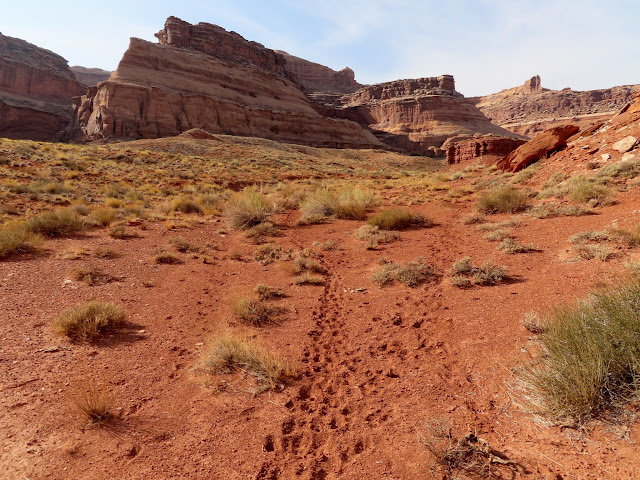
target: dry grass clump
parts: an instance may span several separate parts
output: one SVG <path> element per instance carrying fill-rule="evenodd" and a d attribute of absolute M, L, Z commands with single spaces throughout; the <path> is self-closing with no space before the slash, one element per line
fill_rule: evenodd
<path fill-rule="evenodd" d="M 119 254 L 116 250 L 102 247 L 99 247 L 94 250 L 93 255 L 97 258 L 109 259 L 113 259 L 118 258 Z"/>
<path fill-rule="evenodd" d="M 241 371 L 253 376 L 256 382 L 266 389 L 276 389 L 285 384 L 295 373 L 295 369 L 292 364 L 281 356 L 269 351 L 253 339 L 248 336 L 230 330 L 226 330 L 210 341 L 205 347 L 201 357 L 201 368 L 213 374 L 226 373 L 231 373 L 235 371 Z"/>
<path fill-rule="evenodd" d="M 589 203 L 594 205 L 601 204 L 610 198 L 612 193 L 610 188 L 596 182 L 592 179 L 588 179 L 584 177 L 575 177 L 567 184 L 567 197 L 574 201 L 582 203 Z"/>
<path fill-rule="evenodd" d="M 355 188 L 347 188 L 342 190 L 336 194 L 325 188 L 321 188 L 307 196 L 301 204 L 300 209 L 302 214 L 298 224 L 306 224 L 319 223 L 332 216 L 341 219 L 362 219 L 366 218 L 367 213 L 375 204 L 375 196 L 369 192 Z"/>
<path fill-rule="evenodd" d="M 252 227 L 268 220 L 273 210 L 272 206 L 264 196 L 254 188 L 248 187 L 232 196 L 226 204 L 225 214 L 232 229 L 246 229 Z"/>
<path fill-rule="evenodd" d="M 271 286 L 264 284 L 257 284 L 253 291 L 255 293 L 259 300 L 263 301 L 280 299 L 286 296 L 282 290 L 277 287 Z"/>
<path fill-rule="evenodd" d="M 407 210 L 400 208 L 395 208 L 383 211 L 378 213 L 367 220 L 367 224 L 377 227 L 383 230 L 400 230 L 416 226 L 427 227 L 432 226 L 433 222 L 422 215 L 413 213 Z"/>
<path fill-rule="evenodd" d="M 531 362 L 517 372 L 524 405 L 530 411 L 554 422 L 574 422 L 579 425 L 595 417 L 608 416 L 630 401 L 637 399 L 640 391 L 640 277 L 634 276 L 616 288 L 610 287 L 596 292 L 589 298 L 573 306 L 562 306 L 554 311 L 545 325 L 546 330 L 539 335 L 539 349 Z"/>
<path fill-rule="evenodd" d="M 47 237 L 51 237 L 64 236 L 87 229 L 89 226 L 88 222 L 72 208 L 66 208 L 42 213 L 34 217 L 27 219 L 24 223 L 25 228 L 30 232 Z"/>
<path fill-rule="evenodd" d="M 502 242 L 497 248 L 504 251 L 508 254 L 529 253 L 539 251 L 539 250 L 531 244 L 518 244 L 514 239 L 509 237 L 510 238 L 505 238 Z"/>
<path fill-rule="evenodd" d="M 481 212 L 489 214 L 498 213 L 511 213 L 525 209 L 528 202 L 527 196 L 518 190 L 507 186 L 503 186 L 490 190 L 479 197 L 477 204 L 477 209 Z"/>
<path fill-rule="evenodd" d="M 399 238 L 399 233 L 392 231 L 381 231 L 379 227 L 367 224 L 360 227 L 354 231 L 354 237 L 359 240 L 366 242 L 366 248 L 370 250 L 378 248 L 380 244 L 387 244 L 392 242 Z"/>
<path fill-rule="evenodd" d="M 121 240 L 138 237 L 137 233 L 133 233 L 127 229 L 126 225 L 121 224 L 113 226 L 109 230 L 109 236 L 115 239 L 119 239 Z"/>
<path fill-rule="evenodd" d="M 564 216 L 578 216 L 593 215 L 598 214 L 590 208 L 580 205 L 560 205 L 554 202 L 550 203 L 546 203 L 534 206 L 530 211 L 529 214 L 535 218 L 542 219 L 552 218 Z"/>
<path fill-rule="evenodd" d="M 546 327 L 546 320 L 541 318 L 537 313 L 530 312 L 524 314 L 521 324 L 525 329 L 532 333 L 537 335 L 543 333 L 547 330 Z"/>
<path fill-rule="evenodd" d="M 587 231 L 578 233 L 569 237 L 569 242 L 573 244 L 575 250 L 580 257 L 588 260 L 596 258 L 601 260 L 606 261 L 616 256 L 616 252 L 609 246 L 603 243 L 607 242 L 616 244 L 618 248 L 637 248 L 640 244 L 640 225 L 630 230 L 614 227 L 599 231 Z"/>
<path fill-rule="evenodd" d="M 503 241 L 507 239 L 512 239 L 510 231 L 506 230 L 494 230 L 496 231 L 491 231 L 484 235 L 485 239 L 491 242 Z"/>
<path fill-rule="evenodd" d="M 267 265 L 274 262 L 278 260 L 289 260 L 292 256 L 291 252 L 287 252 L 279 245 L 272 243 L 267 243 L 258 247 L 254 255 L 254 259 L 263 265 Z"/>
<path fill-rule="evenodd" d="M 257 244 L 266 243 L 266 236 L 276 236 L 280 234 L 280 230 L 274 226 L 274 224 L 270 222 L 262 222 L 250 228 L 244 233 L 245 237 L 249 239 L 252 243 Z"/>
<path fill-rule="evenodd" d="M 424 262 L 423 258 L 419 258 L 415 260 L 404 264 L 393 262 L 385 263 L 372 277 L 372 281 L 380 286 L 384 286 L 392 283 L 395 281 L 402 283 L 410 287 L 415 287 L 427 280 L 435 275 L 432 267 Z"/>
<path fill-rule="evenodd" d="M 156 253 L 153 257 L 153 259 L 156 264 L 181 264 L 184 262 L 178 257 L 169 251 L 163 250 Z"/>
<path fill-rule="evenodd" d="M 84 305 L 66 310 L 59 315 L 53 322 L 53 326 L 58 333 L 66 335 L 74 340 L 89 341 L 94 339 L 104 332 L 113 329 L 125 322 L 126 315 L 123 309 L 114 303 L 97 301 L 93 301 Z"/>
<path fill-rule="evenodd" d="M 486 222 L 486 217 L 484 214 L 480 213 L 473 213 L 468 215 L 461 221 L 465 225 L 471 225 L 480 224 Z"/>
<path fill-rule="evenodd" d="M 197 246 L 192 244 L 185 239 L 181 237 L 170 239 L 169 243 L 174 246 L 177 251 L 183 253 L 199 253 L 201 250 L 201 248 Z"/>
<path fill-rule="evenodd" d="M 499 283 L 509 278 L 507 271 L 507 267 L 498 265 L 493 261 L 488 261 L 479 267 L 475 267 L 472 263 L 471 257 L 464 257 L 454 262 L 450 270 L 451 281 L 453 285 L 461 287 L 468 286 L 472 283 L 479 285 L 491 285 Z"/>
<path fill-rule="evenodd" d="M 298 275 L 293 278 L 293 283 L 299 285 L 323 285 L 326 281 L 325 277 L 321 275 L 317 274 L 313 274 L 308 272 L 305 272 Z"/>
<path fill-rule="evenodd" d="M 118 212 L 113 208 L 107 206 L 98 208 L 92 211 L 89 216 L 97 225 L 106 227 L 118 219 Z"/>
<path fill-rule="evenodd" d="M 492 448 L 488 442 L 473 433 L 469 433 L 460 438 L 454 436 L 450 423 L 447 419 L 438 419 L 425 424 L 418 438 L 432 456 L 436 466 L 443 469 L 443 478 L 450 479 L 458 478 L 462 475 L 467 478 L 496 480 L 506 478 L 515 478 L 518 473 L 527 473 L 526 469 L 520 464 L 511 460 L 504 454 Z"/>
<path fill-rule="evenodd" d="M 523 223 L 519 220 L 507 220 L 509 221 L 498 222 L 494 222 L 486 223 L 476 226 L 477 230 L 481 231 L 488 232 L 506 229 L 513 228 L 520 226 Z"/>
<path fill-rule="evenodd" d="M 11 223 L 0 230 L 0 259 L 13 253 L 24 252 L 30 251 L 35 249 L 42 243 L 43 239 L 41 235 L 33 233 L 27 229 L 23 223 Z"/>
<path fill-rule="evenodd" d="M 279 308 L 270 307 L 263 300 L 247 297 L 234 299 L 231 304 L 231 305 L 234 316 L 243 322 L 255 326 L 263 326 L 273 322 L 273 317 L 282 312 Z"/>
<path fill-rule="evenodd" d="M 580 258 L 587 260 L 597 259 L 605 262 L 613 258 L 615 258 L 616 254 L 610 247 L 606 245 L 594 244 L 579 244 L 574 246 L 574 249 Z"/>
<path fill-rule="evenodd" d="M 167 211 L 177 211 L 186 214 L 195 214 L 200 215 L 204 212 L 201 207 L 191 196 L 185 196 L 174 199 L 167 207 Z"/>
<path fill-rule="evenodd" d="M 92 379 L 84 379 L 65 393 L 67 397 L 80 415 L 89 423 L 94 424 L 99 424 L 107 420 L 113 415 L 113 411 L 117 403 L 117 396 L 113 389 L 102 382 L 99 383 Z"/>
<path fill-rule="evenodd" d="M 94 265 L 90 265 L 83 268 L 76 269 L 71 272 L 72 278 L 77 281 L 82 281 L 92 286 L 109 283 L 117 280 L 117 278 L 105 272 L 100 268 Z"/>

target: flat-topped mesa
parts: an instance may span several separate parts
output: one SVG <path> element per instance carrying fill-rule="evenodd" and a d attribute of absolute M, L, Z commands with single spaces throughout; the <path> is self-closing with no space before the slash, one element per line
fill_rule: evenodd
<path fill-rule="evenodd" d="M 24 138 L 36 140 L 58 140 L 62 135 L 65 128 L 73 116 L 73 108 L 72 97 L 82 94 L 86 90 L 75 78 L 64 58 L 48 50 L 38 47 L 23 40 L 0 34 L 0 137 L 17 138 Z"/>
<path fill-rule="evenodd" d="M 212 133 L 260 137 L 286 142 L 333 147 L 363 147 L 382 146 L 375 137 L 355 122 L 324 117 L 314 110 L 297 82 L 283 68 L 285 61 L 282 56 L 254 42 L 249 42 L 238 35 L 209 24 L 191 25 L 171 17 L 159 35 L 160 45 L 133 38 L 118 67 L 108 80 L 90 88 L 89 93 L 78 101 L 77 125 L 85 138 L 153 138 L 174 136 L 191 129 L 198 128 Z"/>
<path fill-rule="evenodd" d="M 276 50 L 277 53 L 283 56 L 286 61 L 285 69 L 296 76 L 307 93 L 322 93 L 345 94 L 354 92 L 363 87 L 355 79 L 355 74 L 353 70 L 347 67 L 339 71 L 337 71 L 323 65 L 316 63 L 288 54 L 287 52 Z"/>
<path fill-rule="evenodd" d="M 455 83 L 453 75 L 443 75 L 436 77 L 428 77 L 416 79 L 405 79 L 371 85 L 362 88 L 352 95 L 349 100 L 349 105 L 354 105 L 361 104 L 378 100 L 386 100 L 400 97 L 432 95 L 462 96 L 455 91 Z"/>
<path fill-rule="evenodd" d="M 164 29 L 155 34 L 160 44 L 169 46 L 197 51 L 222 60 L 247 66 L 253 66 L 280 76 L 289 77 L 285 69 L 286 61 L 282 55 L 256 42 L 247 40 L 235 32 L 228 31 L 219 26 L 204 22 L 193 25 L 176 17 L 171 16 L 166 20 Z"/>

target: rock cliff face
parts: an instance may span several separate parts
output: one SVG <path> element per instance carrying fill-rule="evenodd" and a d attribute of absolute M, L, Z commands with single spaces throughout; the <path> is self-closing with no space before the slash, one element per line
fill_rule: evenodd
<path fill-rule="evenodd" d="M 295 75 L 307 93 L 326 93 L 341 94 L 352 93 L 363 86 L 355 81 L 355 75 L 354 71 L 347 67 L 339 71 L 336 71 L 328 67 L 291 55 L 286 52 L 276 50 L 276 52 L 282 55 L 286 61 L 285 68 L 287 71 Z"/>
<path fill-rule="evenodd" d="M 75 77 L 79 82 L 88 87 L 96 85 L 100 82 L 108 80 L 112 72 L 104 70 L 97 68 L 88 68 L 80 66 L 71 66 L 70 69 L 74 73 Z"/>
<path fill-rule="evenodd" d="M 69 68 L 65 59 L 54 53 L 31 44 L 23 40 L 6 36 L 0 35 L 0 137 L 15 138 L 24 138 L 38 140 L 56 140 L 60 138 L 73 115 L 72 97 L 81 94 L 85 89 L 75 78 Z"/>
<path fill-rule="evenodd" d="M 117 69 L 108 80 L 93 88 L 78 103 L 78 125 L 86 137 L 152 138 L 176 135 L 193 128 L 200 128 L 210 132 L 261 137 L 288 142 L 324 146 L 361 147 L 381 145 L 373 135 L 354 122 L 324 117 L 313 109 L 293 76 L 284 69 L 285 61 L 282 56 L 254 42 L 249 42 L 238 35 L 210 24 L 191 25 L 171 16 L 162 31 L 157 34 L 160 45 L 133 38 Z"/>
<path fill-rule="evenodd" d="M 584 128 L 593 123 L 605 121 L 631 100 L 632 94 L 639 86 L 619 86 L 608 89 L 579 92 L 568 89 L 557 91 L 541 88 L 540 77 L 536 76 L 526 82 L 521 86 L 483 97 L 470 98 L 484 114 L 496 124 L 516 133 L 531 136 L 546 129 L 570 123 Z"/>
<path fill-rule="evenodd" d="M 448 74 L 438 77 L 424 78 L 412 80 L 401 80 L 364 87 L 349 97 L 339 115 L 357 121 L 371 129 L 383 142 L 406 151 L 427 154 L 435 148 L 439 148 L 448 138 L 463 134 L 465 139 L 477 134 L 489 134 L 505 137 L 519 137 L 493 124 L 472 103 L 456 92 L 454 78 Z"/>
<path fill-rule="evenodd" d="M 482 159 L 487 164 L 492 164 L 503 157 L 507 155 L 526 142 L 524 139 L 520 139 L 487 135 L 457 142 L 453 142 L 445 148 L 447 164 L 455 164 L 469 162 L 473 161 L 478 158 Z"/>

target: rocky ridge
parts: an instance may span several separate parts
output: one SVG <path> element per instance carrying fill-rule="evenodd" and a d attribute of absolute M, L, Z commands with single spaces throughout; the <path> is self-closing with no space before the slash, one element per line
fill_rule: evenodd
<path fill-rule="evenodd" d="M 48 50 L 38 47 L 23 40 L 0 34 L 0 137 L 13 138 L 25 138 L 50 141 L 60 139 L 73 116 L 73 107 L 71 98 L 82 93 L 85 89 L 76 79 L 64 58 Z"/>
<path fill-rule="evenodd" d="M 607 89 L 584 91 L 574 91 L 568 88 L 558 91 L 541 88 L 540 77 L 536 76 L 526 81 L 524 85 L 487 96 L 469 98 L 493 123 L 515 133 L 530 136 L 552 127 L 570 123 L 584 128 L 591 124 L 605 121 L 631 100 L 632 93 L 638 89 L 637 85 L 618 86 Z"/>
<path fill-rule="evenodd" d="M 77 127 L 86 138 L 153 138 L 176 135 L 193 128 L 201 128 L 209 132 L 261 137 L 281 141 L 319 146 L 350 147 L 369 147 L 381 145 L 375 137 L 356 123 L 346 120 L 324 117 L 314 110 L 302 91 L 296 78 L 284 68 L 286 62 L 281 55 L 254 42 L 247 41 L 239 35 L 210 24 L 192 25 L 170 16 L 163 30 L 158 33 L 159 44 L 133 38 L 117 69 L 108 80 L 91 89 L 88 94 L 77 101 L 78 115 Z"/>
<path fill-rule="evenodd" d="M 87 87 L 96 85 L 101 82 L 108 80 L 112 72 L 108 71 L 98 68 L 88 68 L 80 66 L 71 66 L 70 68 L 73 73 L 78 81 Z"/>

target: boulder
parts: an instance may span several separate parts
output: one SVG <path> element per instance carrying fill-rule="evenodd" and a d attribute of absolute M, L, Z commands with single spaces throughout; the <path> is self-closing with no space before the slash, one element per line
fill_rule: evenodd
<path fill-rule="evenodd" d="M 633 149 L 637 145 L 638 141 L 637 137 L 632 136 L 628 136 L 616 142 L 612 147 L 615 150 L 621 153 L 625 153 Z"/>
<path fill-rule="evenodd" d="M 447 145 L 446 150 L 446 159 L 448 164 L 456 164 L 468 162 L 480 158 L 489 163 L 495 163 L 496 160 L 507 155 L 526 142 L 524 139 L 519 139 L 507 137 L 487 136 L 473 138 L 457 142 L 452 142 Z"/>
<path fill-rule="evenodd" d="M 555 152 L 561 150 L 567 146 L 567 139 L 574 135 L 579 131 L 579 127 L 574 125 L 564 125 L 566 126 L 555 127 L 543 132 L 531 140 L 525 143 L 509 154 L 501 159 L 496 163 L 497 167 L 506 172 L 516 172 L 525 168 L 531 164 L 541 159 L 546 158 Z"/>

